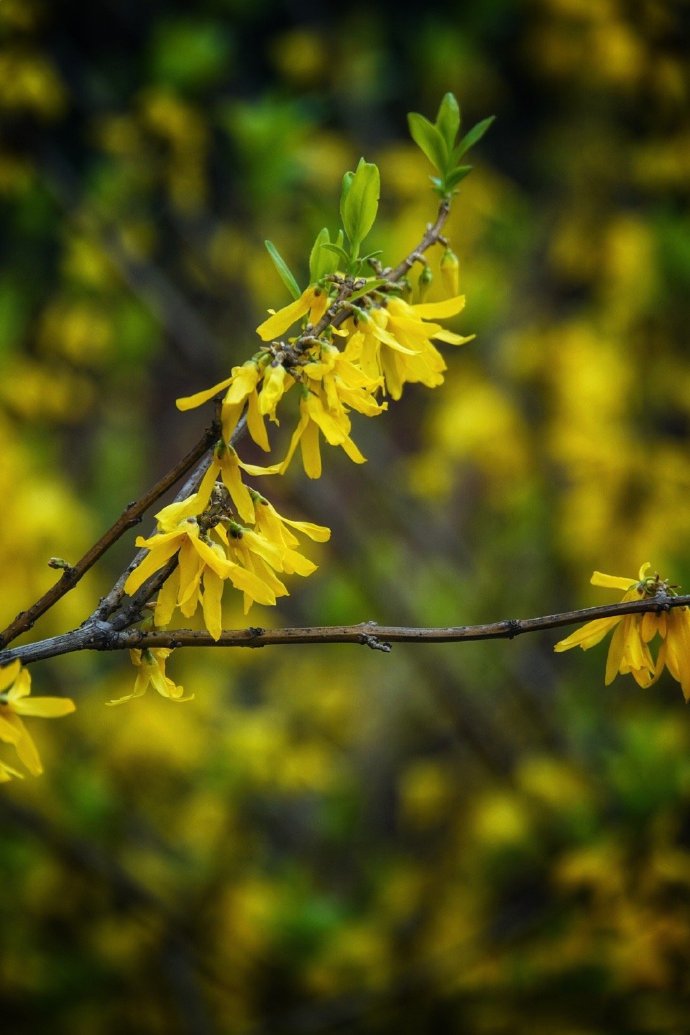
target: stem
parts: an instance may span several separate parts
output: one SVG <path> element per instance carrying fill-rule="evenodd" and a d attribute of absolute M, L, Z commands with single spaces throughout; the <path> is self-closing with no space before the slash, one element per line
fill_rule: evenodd
<path fill-rule="evenodd" d="M 512 639 L 519 635 L 552 629 L 601 618 L 648 612 L 662 613 L 671 609 L 690 605 L 690 595 L 673 597 L 660 594 L 655 597 L 570 611 L 539 617 L 503 620 L 488 624 L 441 627 L 414 627 L 382 626 L 370 621 L 354 625 L 297 627 L 267 630 L 259 627 L 223 631 L 216 641 L 207 632 L 183 629 L 149 632 L 136 629 L 116 630 L 111 623 L 91 619 L 80 628 L 64 634 L 0 652 L 0 665 L 5 665 L 17 658 L 28 664 L 51 657 L 83 650 L 110 651 L 136 648 L 223 647 L 246 647 L 255 648 L 272 645 L 353 643 L 388 652 L 392 642 L 425 643 L 443 643 L 499 639 Z"/>
<path fill-rule="evenodd" d="M 416 261 L 420 261 L 422 254 L 441 239 L 441 232 L 446 222 L 450 212 L 451 199 L 445 198 L 440 203 L 435 223 L 429 226 L 422 239 L 415 249 L 392 270 L 385 276 L 390 282 L 397 282 L 408 273 Z"/>

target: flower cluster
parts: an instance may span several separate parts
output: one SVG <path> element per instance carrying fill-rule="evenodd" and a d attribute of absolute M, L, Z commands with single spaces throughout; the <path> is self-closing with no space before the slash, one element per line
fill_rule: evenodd
<path fill-rule="evenodd" d="M 124 591 L 132 595 L 152 576 L 173 561 L 177 561 L 159 593 L 154 612 L 156 627 L 167 627 L 177 607 L 185 617 L 192 617 L 200 604 L 205 625 L 212 636 L 218 640 L 222 629 L 222 596 L 225 580 L 244 594 L 245 614 L 254 602 L 270 606 L 289 591 L 276 573 L 310 575 L 317 567 L 295 548 L 300 543 L 291 528 L 316 541 L 325 542 L 330 536 L 330 529 L 309 522 L 295 521 L 281 516 L 261 494 L 245 485 L 240 474 L 241 470 L 256 474 L 267 473 L 267 469 L 242 463 L 233 448 L 222 442 L 216 447 L 211 464 L 197 492 L 184 501 L 171 504 L 157 514 L 158 531 L 148 538 L 137 537 L 136 544 L 150 551 L 129 576 Z"/>
<path fill-rule="evenodd" d="M 32 775 L 41 775 L 43 769 L 37 749 L 20 716 L 33 716 L 49 718 L 61 717 L 75 711 L 75 705 L 71 699 L 58 697 L 31 697 L 31 676 L 18 659 L 0 670 L 0 740 L 13 746 L 19 759 Z M 5 782 L 15 777 L 24 778 L 22 773 L 4 762 L 0 761 L 0 782 Z"/>
<path fill-rule="evenodd" d="M 442 383 L 445 363 L 433 340 L 459 345 L 471 340 L 444 329 L 437 321 L 460 313 L 465 298 L 457 293 L 443 302 L 413 304 L 402 298 L 402 287 L 379 277 L 363 278 L 336 273 L 321 278 L 280 311 L 271 313 L 256 329 L 265 346 L 247 362 L 232 369 L 231 376 L 208 389 L 177 401 L 178 407 L 186 411 L 222 394 L 221 411 L 222 436 L 198 490 L 186 499 L 167 506 L 157 514 L 158 527 L 154 535 L 136 541 L 149 551 L 125 582 L 125 591 L 132 596 L 155 574 L 171 566 L 155 603 L 154 622 L 157 627 L 167 627 L 176 609 L 189 618 L 201 607 L 205 626 L 216 640 L 222 631 L 222 595 L 226 581 L 243 594 L 245 613 L 254 602 L 269 606 L 288 593 L 282 575 L 309 575 L 317 567 L 300 553 L 296 532 L 323 543 L 331 533 L 324 526 L 283 518 L 263 496 L 245 484 L 243 476 L 259 477 L 285 473 L 299 447 L 306 475 L 317 479 L 322 473 L 321 441 L 340 447 L 355 464 L 366 460 L 351 437 L 351 411 L 372 417 L 387 410 L 386 396 L 399 400 L 406 382 L 435 387 Z M 266 466 L 243 463 L 231 443 L 240 418 L 245 412 L 249 434 L 261 449 L 269 451 L 266 419 L 278 425 L 283 398 L 295 387 L 298 395 L 298 419 L 282 461 Z M 150 681 L 164 696 L 180 697 L 161 669 L 156 676 L 151 659 L 135 659 L 143 673 L 130 697 L 139 695 Z M 281 338 L 300 320 L 299 332 L 285 341 Z M 156 678 L 141 682 L 150 668 Z"/>
<path fill-rule="evenodd" d="M 690 610 L 685 607 L 676 607 L 660 612 L 643 612 L 598 619 L 588 623 L 555 645 L 555 650 L 559 652 L 578 646 L 586 650 L 600 642 L 608 633 L 614 630 L 607 658 L 605 682 L 608 686 L 618 674 L 631 674 L 640 687 L 648 687 L 658 679 L 665 667 L 680 684 L 686 701 L 690 700 Z M 621 602 L 674 596 L 676 588 L 657 574 L 649 575 L 651 564 L 645 563 L 640 569 L 637 580 L 594 572 L 591 581 L 594 586 L 625 591 Z M 661 640 L 655 660 L 651 648 L 657 634 Z"/>
<path fill-rule="evenodd" d="M 328 284 L 309 286 L 298 299 L 261 323 L 256 331 L 263 341 L 273 343 L 247 363 L 233 369 L 230 377 L 206 390 L 176 401 L 181 410 L 193 408 L 224 392 L 221 408 L 224 441 L 229 440 L 246 405 L 248 433 L 263 450 L 269 450 L 265 417 L 278 424 L 277 407 L 293 385 L 300 385 L 299 419 L 283 462 L 262 473 L 285 472 L 299 443 L 305 472 L 312 479 L 321 475 L 320 436 L 329 444 L 340 446 L 356 464 L 365 459 L 351 438 L 351 410 L 373 417 L 387 409 L 383 394 L 399 400 L 405 383 L 420 383 L 430 388 L 442 384 L 446 365 L 433 340 L 458 345 L 472 340 L 444 329 L 436 320 L 455 316 L 465 305 L 464 295 L 456 295 L 442 302 L 412 304 L 401 297 L 396 284 L 384 291 L 380 280 L 370 280 L 378 286 L 366 292 L 367 281 L 338 274 L 328 278 Z M 286 342 L 278 340 L 301 318 L 307 325 Z M 359 297 L 354 301 L 347 301 L 355 292 Z M 333 313 L 333 322 L 326 322 Z"/>

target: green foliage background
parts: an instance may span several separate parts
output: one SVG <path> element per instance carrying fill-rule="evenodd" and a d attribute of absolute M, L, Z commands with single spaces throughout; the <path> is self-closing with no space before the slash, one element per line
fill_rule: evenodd
<path fill-rule="evenodd" d="M 0 4 L 0 364 L 2 624 L 53 581 L 48 556 L 74 557 L 197 438 L 206 415 L 177 413 L 173 400 L 218 381 L 254 350 L 253 331 L 267 309 L 289 301 L 261 243 L 269 236 L 304 279 L 310 242 L 324 222 L 334 228 L 341 175 L 363 154 L 382 168 L 382 220 L 372 239 L 396 263 L 435 213 L 426 164 L 404 133 L 408 109 L 433 115 L 444 91 L 457 93 L 469 125 L 491 113 L 499 118 L 480 148 L 450 225 L 469 305 L 457 329 L 478 340 L 448 355 L 447 385 L 432 393 L 412 390 L 380 420 L 357 423 L 354 435 L 370 462 L 361 469 L 330 453 L 326 478 L 312 485 L 296 470 L 271 492 L 280 510 L 333 526 L 333 541 L 319 553 L 322 570 L 275 611 L 253 610 L 253 624 L 347 623 L 466 624 L 604 602 L 587 584 L 593 568 L 633 576 L 645 560 L 689 589 L 690 195 L 689 8 L 685 0 L 480 0 L 404 8 L 233 0 L 84 3 L 3 0 Z M 396 648 L 391 656 L 347 647 L 180 652 L 170 669 L 197 700 L 178 707 L 153 695 L 120 710 L 102 703 L 127 691 L 134 676 L 126 658 L 85 655 L 35 667 L 36 693 L 66 692 L 80 705 L 75 717 L 36 730 L 47 774 L 2 788 L 0 955 L 3 1031 L 13 1033 L 410 1033 L 671 1033 L 686 1030 L 690 985 L 690 722 L 677 685 L 665 679 L 645 693 L 623 678 L 603 688 L 604 648 L 555 658 L 549 634 L 511 642 Z M 79 623 L 132 553 L 128 541 L 33 631 L 42 636 Z M 225 624 L 245 624 L 231 601 Z"/>

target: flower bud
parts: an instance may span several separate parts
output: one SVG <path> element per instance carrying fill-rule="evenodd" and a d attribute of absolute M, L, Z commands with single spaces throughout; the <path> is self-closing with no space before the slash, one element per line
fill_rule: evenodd
<path fill-rule="evenodd" d="M 455 297 L 459 292 L 459 261 L 457 256 L 449 247 L 443 254 L 440 264 L 441 275 L 445 291 L 449 295 Z"/>

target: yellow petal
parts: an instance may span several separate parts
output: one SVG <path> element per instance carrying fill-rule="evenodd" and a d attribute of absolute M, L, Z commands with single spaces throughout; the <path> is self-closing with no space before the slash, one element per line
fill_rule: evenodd
<path fill-rule="evenodd" d="M 424 319 L 443 319 L 457 314 L 465 307 L 465 295 L 458 295 L 443 301 L 428 303 L 420 303 L 411 305 L 410 308 L 414 311 L 415 315 Z"/>
<path fill-rule="evenodd" d="M 166 564 L 178 550 L 185 537 L 185 532 L 173 532 L 157 537 L 153 537 L 149 542 L 153 543 L 156 538 L 160 540 L 159 544 L 151 547 L 149 553 L 128 577 L 124 585 L 124 592 L 131 596 L 143 585 L 146 580 Z"/>
<path fill-rule="evenodd" d="M 618 673 L 622 664 L 625 641 L 625 629 L 622 621 L 616 629 L 612 638 L 607 657 L 607 661 L 605 675 L 605 685 L 610 685 Z"/>
<path fill-rule="evenodd" d="M 216 640 L 220 637 L 222 629 L 222 611 L 221 604 L 223 589 L 223 580 L 208 568 L 204 574 L 203 582 L 204 588 L 202 603 L 204 622 L 211 636 Z"/>
<path fill-rule="evenodd" d="M 21 662 L 18 658 L 11 662 L 11 663 L 0 669 L 0 692 L 3 692 L 14 683 L 19 673 L 21 666 Z"/>
<path fill-rule="evenodd" d="M 314 295 L 314 288 L 307 288 L 299 298 L 270 316 L 256 328 L 257 334 L 265 341 L 271 341 L 279 337 L 293 325 L 299 318 L 307 313 L 312 303 Z"/>
<path fill-rule="evenodd" d="M 586 624 L 555 645 L 553 651 L 562 652 L 577 646 L 587 650 L 601 641 L 608 632 L 621 622 L 621 615 L 608 618 L 597 619 Z"/>
<path fill-rule="evenodd" d="M 176 400 L 176 405 L 179 410 L 185 411 L 198 406 L 218 395 L 222 390 L 230 386 L 233 380 L 233 375 L 210 388 L 187 397 L 183 397 Z"/>
<path fill-rule="evenodd" d="M 61 717 L 75 711 L 76 707 L 72 699 L 51 696 L 25 698 L 19 701 L 13 706 L 13 710 L 18 714 L 26 716 L 46 717 L 48 718 Z"/>
<path fill-rule="evenodd" d="M 614 576 L 595 571 L 590 580 L 592 585 L 598 586 L 604 588 L 620 589 L 626 591 L 628 591 L 635 586 L 638 580 Z"/>

